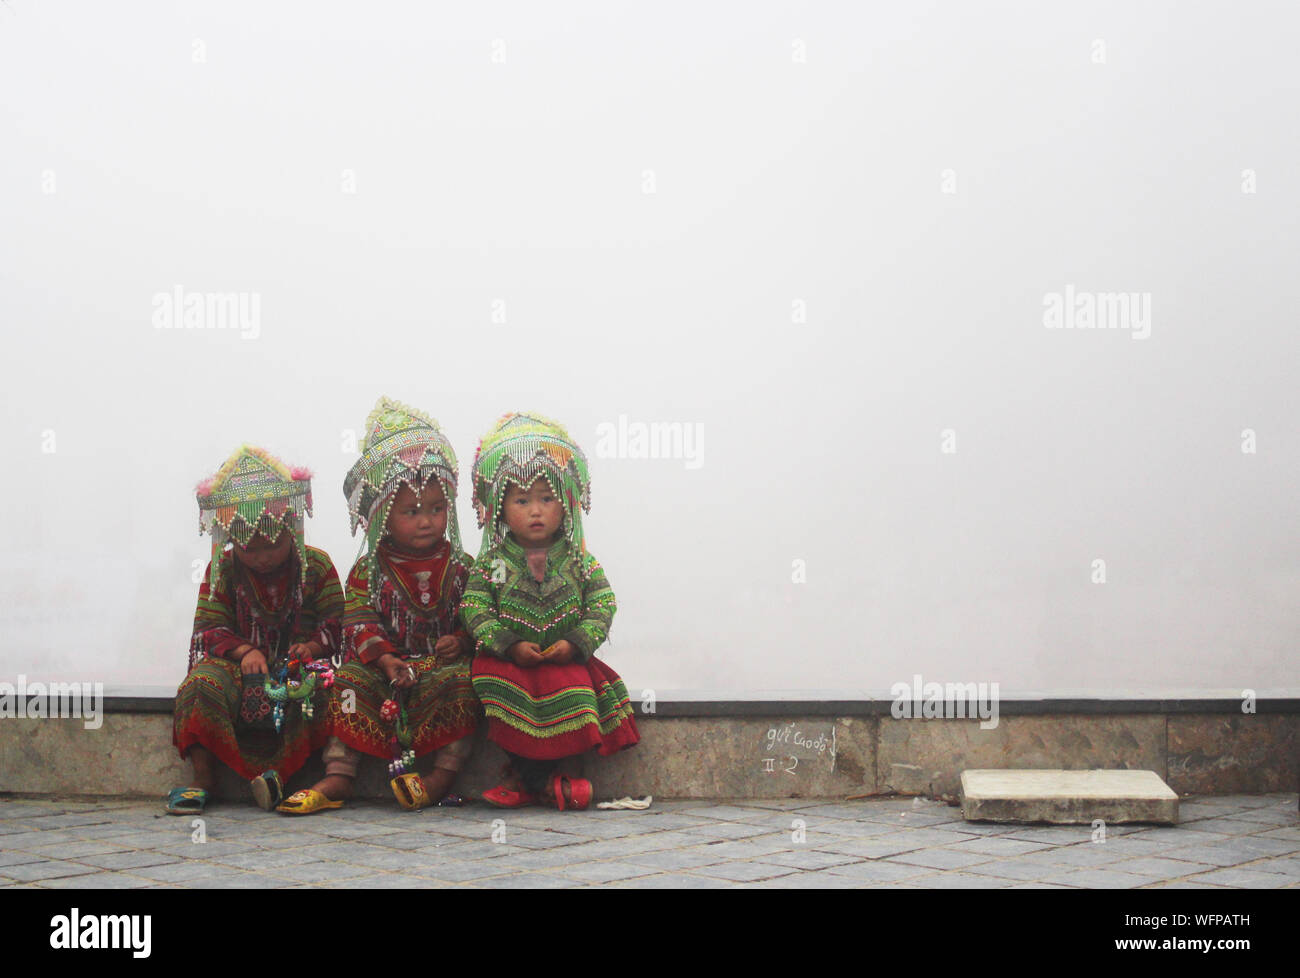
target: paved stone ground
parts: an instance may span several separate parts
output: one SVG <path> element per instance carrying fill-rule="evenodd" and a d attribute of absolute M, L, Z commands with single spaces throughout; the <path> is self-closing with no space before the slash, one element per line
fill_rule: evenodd
<path fill-rule="evenodd" d="M 338 811 L 297 819 L 230 804 L 211 806 L 204 818 L 205 843 L 194 841 L 191 819 L 160 814 L 160 804 L 147 801 L 0 798 L 0 886 L 67 888 L 220 887 L 543 887 L 608 886 L 662 888 L 773 887 L 1040 888 L 1222 887 L 1293 888 L 1300 886 L 1300 821 L 1295 794 L 1186 798 L 1179 827 L 1110 826 L 1105 842 L 1092 842 L 1090 827 L 965 824 L 956 808 L 918 798 L 844 802 L 822 800 L 657 802 L 648 812 L 559 812 L 535 808 L 503 813 L 483 805 L 409 813 L 376 802 L 356 802 Z"/>

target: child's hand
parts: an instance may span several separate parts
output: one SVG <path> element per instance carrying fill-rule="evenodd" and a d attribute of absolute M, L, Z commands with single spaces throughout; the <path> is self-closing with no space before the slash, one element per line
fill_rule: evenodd
<path fill-rule="evenodd" d="M 310 663 L 322 655 L 323 649 L 319 643 L 314 641 L 309 641 L 302 643 L 292 644 L 286 653 L 289 659 L 297 659 L 303 663 Z"/>
<path fill-rule="evenodd" d="M 384 673 L 392 684 L 399 689 L 406 689 L 415 685 L 416 681 L 413 670 L 402 659 L 391 653 L 386 653 L 376 658 L 375 663 Z"/>
<path fill-rule="evenodd" d="M 241 673 L 245 675 L 254 674 L 267 674 L 268 670 L 267 661 L 263 651 L 254 648 L 244 655 L 240 662 Z"/>
<path fill-rule="evenodd" d="M 448 658 L 453 658 L 457 657 L 462 653 L 463 649 L 461 642 L 455 635 L 447 635 L 438 639 L 434 647 L 434 651 L 438 656 Z"/>
<path fill-rule="evenodd" d="M 572 644 L 566 640 L 559 640 L 551 645 L 546 653 L 542 657 L 543 662 L 550 664 L 563 665 L 572 663 L 575 659 L 575 650 Z"/>
<path fill-rule="evenodd" d="M 520 641 L 513 644 L 508 651 L 509 658 L 517 665 L 523 668 L 529 668 L 540 664 L 546 661 L 540 654 L 540 647 L 534 642 Z"/>

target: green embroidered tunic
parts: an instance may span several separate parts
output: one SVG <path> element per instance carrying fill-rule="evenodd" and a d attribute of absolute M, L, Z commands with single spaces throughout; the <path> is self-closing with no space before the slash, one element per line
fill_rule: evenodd
<path fill-rule="evenodd" d="M 575 661 L 586 662 L 605 641 L 616 610 L 615 596 L 598 561 L 589 554 L 575 555 L 568 541 L 562 538 L 547 549 L 544 579 L 538 583 L 529 567 L 527 554 L 509 533 L 504 539 L 477 559 L 469 575 L 460 607 L 461 617 L 475 643 L 475 652 L 505 659 L 507 650 L 518 641 L 534 641 L 543 649 L 560 639 L 568 640 L 575 648 Z"/>

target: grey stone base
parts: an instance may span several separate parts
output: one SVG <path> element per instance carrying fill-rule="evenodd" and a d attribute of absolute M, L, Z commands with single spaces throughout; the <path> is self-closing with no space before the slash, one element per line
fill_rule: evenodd
<path fill-rule="evenodd" d="M 1044 822 L 1060 824 L 1092 824 L 1099 820 L 1108 824 L 1129 823 L 1177 824 L 1179 796 L 1152 771 L 1124 770 L 968 770 L 962 773 L 960 798 L 964 818 L 969 821 L 1014 822 Z"/>
<path fill-rule="evenodd" d="M 1295 791 L 1300 714 L 1231 715 L 1220 712 L 1087 712 L 1064 714 L 1003 715 L 995 728 L 983 729 L 977 719 L 897 719 L 870 709 L 856 715 L 781 715 L 774 703 L 771 716 L 740 715 L 638 716 L 643 743 L 615 757 L 589 757 L 583 762 L 599 796 L 642 795 L 683 798 L 805 798 L 908 794 L 956 798 L 961 772 L 968 769 L 1124 769 L 1154 771 L 1178 793 L 1227 794 Z M 99 730 L 87 730 L 79 720 L 0 719 L 0 792 L 159 796 L 189 780 L 189 767 L 172 748 L 169 713 L 120 711 L 106 714 Z M 505 756 L 480 736 L 480 742 L 456 789 L 465 794 L 477 793 L 497 782 Z M 384 762 L 367 758 L 357 788 L 362 797 L 390 798 Z M 322 770 L 317 760 L 293 780 L 293 787 L 309 784 Z M 222 786 L 233 795 L 247 790 L 231 773 Z"/>

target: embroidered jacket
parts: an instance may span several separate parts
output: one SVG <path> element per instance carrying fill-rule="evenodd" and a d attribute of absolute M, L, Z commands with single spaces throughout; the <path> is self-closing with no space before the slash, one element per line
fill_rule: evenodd
<path fill-rule="evenodd" d="M 535 642 L 544 649 L 562 638 L 574 645 L 576 660 L 586 662 L 605 641 L 617 608 L 614 594 L 599 563 L 590 554 L 576 555 L 563 537 L 547 550 L 543 580 L 538 582 L 529 567 L 526 553 L 509 532 L 504 539 L 479 557 L 470 572 L 460 608 L 461 618 L 473 638 L 476 653 L 505 658 L 508 648 L 520 640 Z"/>
<path fill-rule="evenodd" d="M 296 552 L 279 568 L 263 576 L 244 567 L 233 554 L 224 558 L 215 589 L 210 586 L 210 564 L 200 586 L 189 656 L 190 669 L 206 655 L 221 658 L 240 645 L 251 644 L 273 658 L 297 642 L 318 641 L 328 656 L 340 652 L 340 623 L 344 610 L 343 594 L 335 568 L 326 552 L 308 545 L 306 575 L 300 573 Z"/>
<path fill-rule="evenodd" d="M 401 553 L 385 540 L 377 547 L 377 587 L 372 594 L 367 576 L 364 557 L 354 565 L 347 583 L 346 606 L 342 626 L 345 659 L 358 658 L 368 665 L 387 652 L 404 658 L 433 654 L 437 639 L 450 634 L 457 637 L 466 653 L 472 645 L 469 636 L 459 624 L 457 613 L 472 558 L 461 551 L 453 560 L 451 544 L 444 539 L 432 555 L 418 556 Z"/>

